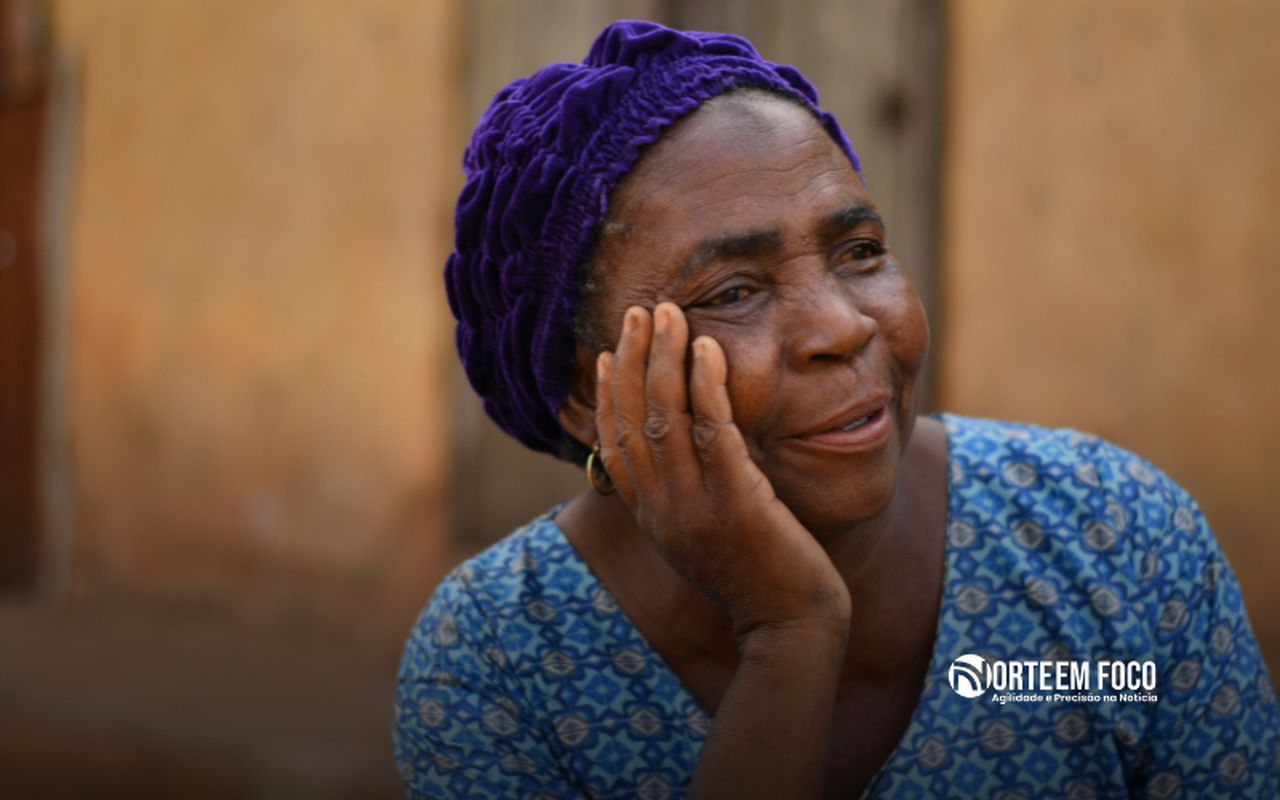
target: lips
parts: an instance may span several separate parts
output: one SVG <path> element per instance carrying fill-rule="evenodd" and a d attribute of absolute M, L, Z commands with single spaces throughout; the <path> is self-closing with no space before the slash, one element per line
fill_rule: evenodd
<path fill-rule="evenodd" d="M 878 397 L 849 407 L 837 415 L 791 438 L 797 443 L 821 449 L 854 452 L 874 450 L 884 446 L 892 436 L 893 428 L 892 416 L 889 412 L 889 398 Z"/>

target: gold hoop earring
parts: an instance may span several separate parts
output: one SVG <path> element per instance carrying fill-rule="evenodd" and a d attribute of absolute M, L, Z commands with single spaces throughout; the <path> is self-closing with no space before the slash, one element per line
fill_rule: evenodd
<path fill-rule="evenodd" d="M 607 472 L 599 455 L 601 449 L 598 442 L 592 449 L 587 459 L 586 466 L 586 473 L 588 482 L 591 488 L 600 495 L 611 495 L 618 489 Z M 600 477 L 596 477 L 598 472 Z"/>

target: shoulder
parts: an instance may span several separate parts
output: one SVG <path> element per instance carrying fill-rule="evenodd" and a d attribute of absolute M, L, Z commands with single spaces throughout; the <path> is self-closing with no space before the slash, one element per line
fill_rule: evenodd
<path fill-rule="evenodd" d="M 1123 636 L 1125 649 L 1146 650 L 1191 634 L 1190 615 L 1214 589 L 1231 606 L 1239 603 L 1234 580 L 1220 580 L 1230 572 L 1198 505 L 1182 488 L 1147 460 L 1095 436 L 1069 429 L 1053 430 L 1025 424 L 945 416 L 949 442 L 949 541 L 956 573 L 968 582 L 961 589 L 975 597 L 966 607 L 988 609 L 980 600 L 1007 590 L 1039 615 L 1073 620 L 1080 628 L 1081 646 L 1116 651 Z"/>
<path fill-rule="evenodd" d="M 437 653 L 467 642 L 474 646 L 501 645 L 503 650 L 526 639 L 529 626 L 521 626 L 513 633 L 512 621 L 544 622 L 556 618 L 563 605 L 579 586 L 588 582 L 589 571 L 553 521 L 553 511 L 534 520 L 458 566 L 440 583 L 410 633 L 402 677 L 406 668 L 411 668 L 409 652 Z"/>
<path fill-rule="evenodd" d="M 412 796 L 515 797 L 552 789 L 565 797 L 587 794 L 626 796 L 683 782 L 690 773 L 709 722 L 549 517 L 540 518 L 458 567 L 442 582 L 409 636 L 397 682 L 395 736 L 397 759 Z M 492 790 L 476 791 L 481 773 Z"/>
<path fill-rule="evenodd" d="M 981 552 L 972 562 L 999 567 L 987 574 L 996 586 L 1012 589 L 1003 624 L 1024 635 L 1032 626 L 1007 623 L 1022 611 L 1074 655 L 1100 661 L 1154 662 L 1159 677 L 1149 701 L 1102 703 L 1094 709 L 1115 732 L 1120 757 L 1132 784 L 1145 785 L 1150 795 L 1174 796 L 1179 787 L 1243 796 L 1271 796 L 1262 790 L 1275 785 L 1280 708 L 1233 573 L 1195 500 L 1166 474 L 1142 457 L 1097 437 L 1074 430 L 1051 430 L 1030 425 L 948 417 L 953 505 L 973 529 Z"/>
<path fill-rule="evenodd" d="M 1051 429 L 1029 424 L 943 415 L 948 434 L 949 480 L 954 509 L 966 514 L 1051 521 L 1057 526 L 1077 527 L 1090 536 L 1099 549 L 1105 549 L 1125 532 L 1130 538 L 1157 532 L 1181 533 L 1198 540 L 1211 539 L 1198 505 L 1180 486 L 1146 459 L 1096 436 L 1073 429 Z"/>
<path fill-rule="evenodd" d="M 1033 424 L 943 414 L 941 418 L 946 428 L 953 467 L 982 469 L 996 464 L 1010 472 L 1003 476 L 1016 485 L 1020 478 L 1029 482 L 1030 473 L 1020 474 L 1015 465 L 1021 458 L 1034 467 L 1043 464 L 1070 468 L 1070 473 L 1085 485 L 1093 486 L 1102 481 L 1136 480 L 1145 485 L 1152 485 L 1163 476 L 1149 462 L 1126 450 L 1092 434 L 1069 428 L 1052 429 Z"/>
<path fill-rule="evenodd" d="M 525 650 L 538 650 L 535 619 L 555 617 L 553 579 L 563 569 L 573 569 L 572 552 L 548 514 L 530 523 L 453 570 L 441 583 L 412 628 L 404 650 L 397 680 L 394 740 L 400 771 L 411 796 L 506 796 L 527 791 L 534 776 L 558 774 L 559 765 L 537 720 L 529 714 L 530 700 L 523 662 Z M 489 790 L 478 790 L 480 775 Z"/>
<path fill-rule="evenodd" d="M 1065 762 L 1083 774 L 1090 765 L 1109 765 L 1110 778 L 1146 796 L 1202 795 L 1273 796 L 1264 790 L 1275 784 L 1276 698 L 1247 618 L 1236 581 L 1194 499 L 1146 459 L 1088 433 L 944 415 L 949 447 L 948 583 L 944 590 L 937 651 L 947 658 L 975 652 L 1003 662 L 1067 661 L 1085 663 L 1099 682 L 1086 700 L 1013 701 L 998 706 L 962 705 L 967 734 L 980 738 L 1002 725 L 1054 731 L 1053 745 L 1072 754 Z M 1119 692 L 1113 676 L 1104 688 L 1102 664 L 1153 664 L 1157 674 L 1154 692 Z M 1066 722 L 1084 719 L 1097 735 L 1064 735 Z M 975 747 L 972 764 L 991 770 Z M 948 683 L 947 661 L 941 661 L 940 686 Z M 957 694 L 941 692 L 947 702 L 959 703 Z"/>

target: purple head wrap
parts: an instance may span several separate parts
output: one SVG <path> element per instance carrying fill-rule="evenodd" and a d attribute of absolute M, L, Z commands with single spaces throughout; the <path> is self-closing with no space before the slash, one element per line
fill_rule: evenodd
<path fill-rule="evenodd" d="M 794 68 L 764 61 L 748 41 L 732 35 L 675 31 L 651 22 L 623 21 L 610 24 L 597 38 L 583 64 L 552 64 L 498 92 L 479 122 L 463 160 L 467 180 L 456 207 L 455 246 L 444 271 L 450 307 L 457 320 L 456 345 L 470 381 L 493 421 L 529 448 L 556 454 L 567 436 L 556 415 L 566 399 L 575 358 L 573 328 L 580 292 L 580 269 L 591 257 L 598 225 L 606 219 L 608 195 L 634 167 L 643 148 L 658 139 L 669 126 L 709 98 L 739 87 L 758 87 L 783 92 L 810 108 L 858 170 L 858 160 L 834 118 L 816 108 L 817 92 Z"/>

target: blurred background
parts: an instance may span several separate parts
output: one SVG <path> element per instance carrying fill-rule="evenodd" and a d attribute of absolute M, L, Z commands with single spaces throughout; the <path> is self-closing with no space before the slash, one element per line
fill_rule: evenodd
<path fill-rule="evenodd" d="M 1280 665 L 1280 543 L 1271 503 L 1280 493 L 1280 3 L 1263 0 L 980 0 L 0 0 L 0 796 L 11 797 L 379 798 L 400 796 L 390 745 L 391 691 L 402 638 L 439 579 L 462 558 L 585 485 L 580 472 L 512 446 L 482 415 L 455 363 L 441 280 L 464 141 L 487 100 L 504 83 L 552 61 L 580 60 L 604 23 L 626 17 L 747 34 L 766 57 L 800 66 L 864 158 L 866 181 L 932 314 L 934 342 L 924 407 L 1090 430 L 1149 457 L 1198 497 L 1236 570 L 1268 661 Z"/>

